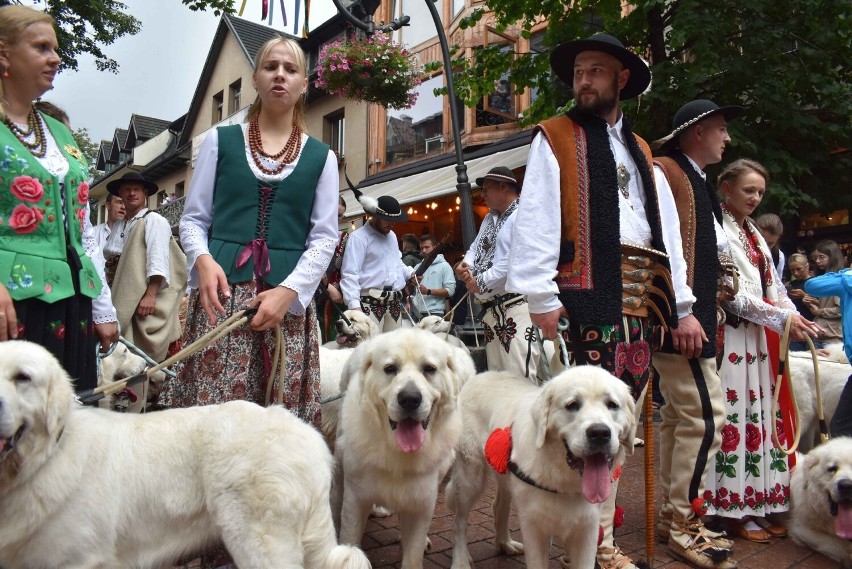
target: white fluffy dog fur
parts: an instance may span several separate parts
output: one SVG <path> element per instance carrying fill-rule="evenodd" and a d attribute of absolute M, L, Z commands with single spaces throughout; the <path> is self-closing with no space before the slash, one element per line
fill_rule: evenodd
<path fill-rule="evenodd" d="M 460 338 L 452 334 L 452 323 L 439 316 L 434 315 L 430 315 L 421 319 L 415 326 L 415 327 L 432 332 L 453 345 L 469 352 L 469 349 Z"/>
<path fill-rule="evenodd" d="M 371 506 L 377 504 L 389 507 L 399 515 L 402 552 L 402 569 L 418 569 L 422 567 L 428 532 L 441 481 L 452 463 L 454 446 L 459 436 L 462 422 L 456 406 L 458 390 L 473 366 L 470 357 L 429 332 L 410 328 L 382 334 L 357 348 L 348 365 L 358 363 L 357 372 L 352 375 L 344 397 L 335 453 L 340 468 L 334 491 L 335 509 L 340 508 L 340 543 L 360 544 Z"/>
<path fill-rule="evenodd" d="M 459 399 L 463 420 L 463 433 L 457 447 L 457 456 L 451 480 L 445 491 L 448 506 L 455 512 L 453 569 L 470 569 L 471 559 L 467 545 L 468 516 L 480 496 L 491 468 L 485 460 L 484 449 L 488 438 L 495 429 L 511 426 L 512 443 L 510 460 L 535 483 L 552 491 L 537 488 L 523 481 L 510 471 L 497 476 L 497 492 L 493 506 L 497 547 L 508 555 L 524 552 L 527 568 L 544 569 L 550 567 L 549 552 L 551 537 L 563 542 L 574 569 L 594 568 L 599 524 L 599 503 L 606 499 L 611 489 L 612 468 L 622 462 L 625 454 L 632 452 L 635 429 L 634 404 L 626 385 L 598 367 L 582 366 L 564 371 L 540 388 L 523 379 L 504 372 L 489 372 L 473 377 L 462 390 Z M 511 503 L 515 500 L 524 544 L 512 540 L 508 526 Z"/>
<path fill-rule="evenodd" d="M 336 323 L 338 335 L 336 341 L 328 342 L 321 346 L 319 350 L 321 381 L 321 400 L 325 401 L 333 398 L 341 393 L 340 381 L 344 367 L 354 348 L 373 337 L 379 335 L 381 331 L 376 323 L 361 310 L 350 309 L 343 313 L 349 321 L 340 318 Z M 340 405 L 340 400 L 336 399 L 322 405 L 322 415 L 321 430 L 329 445 L 333 449 L 339 419 Z"/>
<path fill-rule="evenodd" d="M 792 509 L 791 513 L 790 534 L 797 541 L 840 563 L 846 568 L 852 568 L 852 437 L 839 437 L 817 447 L 804 457 L 792 473 L 791 484 Z"/>
<path fill-rule="evenodd" d="M 809 351 L 807 352 L 790 352 L 788 360 L 791 380 L 800 412 L 800 423 L 802 431 L 799 450 L 806 452 L 813 448 L 818 440 L 819 429 L 818 424 L 817 399 L 813 362 Z M 826 423 L 830 423 L 838 404 L 840 396 L 852 371 L 841 344 L 835 344 L 827 348 L 827 355 L 819 357 L 819 370 L 824 412 Z"/>
<path fill-rule="evenodd" d="M 326 342 L 323 346 L 329 349 L 349 349 L 354 348 L 364 341 L 381 333 L 378 324 L 360 309 L 349 309 L 343 312 L 348 322 L 342 317 L 336 321 L 337 336 L 336 341 Z"/>
<path fill-rule="evenodd" d="M 144 372 L 148 366 L 147 361 L 129 350 L 123 343 L 118 342 L 110 355 L 102 359 L 100 365 L 100 374 L 98 380 L 99 386 L 130 377 Z M 158 394 L 167 375 L 161 371 L 153 375 L 148 382 L 138 383 L 130 387 L 138 398 L 126 408 L 126 412 L 137 413 L 144 411 L 149 392 L 151 388 Z M 103 408 L 114 409 L 115 396 L 109 396 L 102 400 L 100 406 Z"/>
<path fill-rule="evenodd" d="M 76 405 L 69 378 L 55 358 L 39 345 L 21 341 L 0 342 L 0 512 L 0 564 L 6 569 L 73 567 L 77 569 L 158 568 L 223 541 L 239 567 L 262 569 L 330 568 L 367 569 L 371 564 L 357 548 L 337 545 L 329 502 L 332 468 L 331 456 L 318 432 L 281 407 L 263 408 L 247 402 L 157 412 L 143 415 L 124 414 Z"/>

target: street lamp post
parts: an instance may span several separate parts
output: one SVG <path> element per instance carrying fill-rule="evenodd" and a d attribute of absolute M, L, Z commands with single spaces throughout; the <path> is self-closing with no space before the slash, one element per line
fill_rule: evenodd
<path fill-rule="evenodd" d="M 473 214 L 471 188 L 467 174 L 467 167 L 464 162 L 461 141 L 458 101 L 455 95 L 452 65 L 447 38 L 441 21 L 433 0 L 424 0 L 428 7 L 439 38 L 448 90 L 451 124 L 455 146 L 457 181 L 456 187 L 461 201 L 460 205 L 463 243 L 465 251 L 470 246 L 476 236 Z M 388 32 L 396 30 L 409 23 L 410 17 L 403 15 L 384 26 L 376 26 L 372 18 L 382 0 L 357 0 L 351 5 L 364 19 L 357 18 L 338 0 L 332 0 L 338 10 L 349 23 L 371 35 L 377 31 Z"/>

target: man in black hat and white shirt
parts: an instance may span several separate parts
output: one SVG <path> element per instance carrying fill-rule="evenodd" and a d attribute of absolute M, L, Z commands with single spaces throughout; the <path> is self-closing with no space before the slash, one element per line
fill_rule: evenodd
<path fill-rule="evenodd" d="M 169 344 L 180 338 L 177 307 L 186 285 L 185 256 L 183 266 L 171 266 L 170 252 L 171 228 L 165 217 L 147 209 L 147 199 L 158 191 L 157 185 L 136 172 L 131 172 L 107 184 L 108 191 L 122 200 L 125 210 L 125 217 L 114 224 L 104 247 L 108 275 L 113 293 L 113 301 L 116 308 L 123 335 L 158 362 L 166 357 Z M 143 228 L 144 240 L 132 238 L 138 228 Z M 170 278 L 181 275 L 183 282 L 169 282 Z M 171 289 L 166 300 L 163 295 L 166 289 Z"/>
<path fill-rule="evenodd" d="M 404 264 L 395 233 L 392 229 L 395 223 L 407 221 L 407 215 L 396 199 L 390 196 L 382 196 L 377 199 L 365 196 L 356 190 L 356 196 L 365 210 L 371 217 L 367 224 L 353 232 L 348 239 L 342 263 L 340 287 L 348 309 L 361 309 L 377 322 L 383 333 L 400 327 L 404 301 L 403 290 L 415 271 Z"/>
<path fill-rule="evenodd" d="M 537 341 L 531 341 L 533 329 L 524 295 L 506 293 L 506 286 L 511 238 L 514 227 L 521 189 L 513 172 L 508 167 L 495 167 L 484 176 L 475 180 L 490 211 L 483 220 L 478 234 L 465 255 L 463 260 L 456 268 L 456 274 L 485 311 L 482 321 L 485 337 L 486 356 L 489 371 L 508 371 L 520 377 L 525 376 L 535 379 L 539 353 Z"/>
<path fill-rule="evenodd" d="M 721 430 L 725 422 L 724 397 L 716 366 L 717 292 L 721 269 L 718 255 L 728 250 L 725 232 L 721 224 L 722 214 L 715 188 L 703 171 L 706 166 L 720 162 L 726 145 L 730 140 L 726 123 L 744 113 L 744 108 L 737 106 L 720 107 L 711 101 L 702 99 L 688 102 L 675 113 L 671 134 L 657 142 L 665 155 L 654 160 L 655 181 L 661 200 L 673 200 L 679 218 L 682 247 L 668 251 L 672 257 L 680 256 L 684 259 L 686 281 L 677 291 L 679 325 L 666 338 L 660 351 L 654 355 L 654 365 L 660 376 L 660 390 L 667 403 L 661 408 L 660 447 L 660 475 L 663 503 L 656 528 L 657 538 L 666 542 L 673 555 L 695 567 L 720 569 L 737 567 L 729 555 L 734 542 L 703 526 L 701 518 L 706 478 L 713 468 L 714 458 L 721 445 Z"/>
<path fill-rule="evenodd" d="M 569 325 L 562 335 L 566 342 L 571 365 L 599 365 L 623 381 L 637 400 L 650 375 L 650 360 L 656 325 L 676 326 L 673 295 L 666 281 L 669 269 L 659 206 L 652 173 L 650 147 L 632 132 L 620 109 L 619 101 L 641 95 L 651 83 L 649 66 L 612 36 L 598 33 L 586 39 L 563 43 L 551 53 L 551 66 L 558 77 L 574 87 L 575 105 L 567 114 L 550 119 L 535 127 L 524 183 L 524 197 L 518 210 L 509 262 L 507 290 L 528 295 L 531 318 L 546 339 L 556 338 L 559 317 L 566 317 Z M 587 465 L 583 478 L 594 476 L 605 491 L 585 498 L 601 504 L 602 539 L 596 559 L 603 569 L 636 569 L 632 561 L 616 546 L 612 535 L 618 480 L 616 464 L 612 471 L 603 466 L 590 473 Z M 675 226 L 670 237 L 678 238 Z"/>

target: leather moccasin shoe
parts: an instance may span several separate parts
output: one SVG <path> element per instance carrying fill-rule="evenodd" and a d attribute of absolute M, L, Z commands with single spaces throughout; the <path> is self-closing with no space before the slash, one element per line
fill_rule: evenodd
<path fill-rule="evenodd" d="M 771 539 L 771 535 L 762 529 L 750 530 L 745 527 L 745 523 L 749 520 L 728 520 L 729 533 L 745 540 L 757 543 L 769 543 Z"/>
<path fill-rule="evenodd" d="M 774 524 L 766 518 L 759 518 L 755 517 L 751 519 L 767 533 L 772 537 L 777 538 L 783 538 L 787 536 L 787 531 L 784 527 Z"/>

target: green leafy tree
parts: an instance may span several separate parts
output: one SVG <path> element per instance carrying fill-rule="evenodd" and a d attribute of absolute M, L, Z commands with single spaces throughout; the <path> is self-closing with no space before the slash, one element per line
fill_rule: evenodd
<path fill-rule="evenodd" d="M 534 87 L 539 95 L 521 122 L 529 125 L 565 109 L 571 104 L 569 87 L 549 75 L 549 50 L 563 41 L 585 37 L 604 29 L 647 58 L 655 78 L 649 94 L 623 105 L 636 130 L 652 141 L 670 132 L 672 116 L 683 103 L 696 98 L 709 98 L 720 104 L 741 104 L 748 107 L 747 115 L 729 125 L 733 140 L 723 162 L 742 156 L 752 157 L 767 165 L 773 177 L 765 208 L 789 214 L 804 209 L 827 211 L 852 205 L 849 177 L 852 166 L 850 133 L 852 129 L 852 90 L 848 62 L 852 53 L 852 14 L 847 3 L 828 0 L 631 0 L 625 2 L 614 0 L 489 0 L 488 7 L 494 11 L 498 28 L 530 39 L 534 26 L 545 18 L 549 23 L 540 36 L 542 50 L 517 56 L 493 46 L 475 48 L 473 60 L 455 60 L 457 92 L 470 107 L 493 90 L 494 83 L 507 71 L 518 92 Z M 481 9 L 464 19 L 462 26 L 472 27 L 483 15 Z"/>
<path fill-rule="evenodd" d="M 78 70 L 78 55 L 87 53 L 95 58 L 95 64 L 99 70 L 117 72 L 119 64 L 102 50 L 102 46 L 109 46 L 122 36 L 137 34 L 141 29 L 141 22 L 128 12 L 127 5 L 117 0 L 32 0 L 36 4 L 46 4 L 45 10 L 57 21 L 57 36 L 63 69 Z M 194 11 L 211 9 L 216 15 L 233 12 L 233 0 L 181 0 L 182 4 Z"/>

